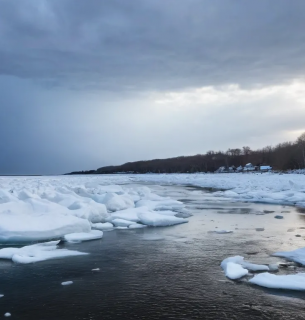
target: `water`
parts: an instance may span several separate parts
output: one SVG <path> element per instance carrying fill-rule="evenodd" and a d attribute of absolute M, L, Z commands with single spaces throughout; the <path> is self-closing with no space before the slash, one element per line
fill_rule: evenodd
<path fill-rule="evenodd" d="M 276 263 L 282 259 L 269 256 L 272 252 L 293 249 L 304 246 L 305 227 L 303 213 L 294 208 L 271 205 L 216 201 L 209 193 L 197 188 L 151 185 L 154 192 L 176 199 L 183 199 L 194 216 L 189 219 L 190 223 L 166 228 L 151 228 L 105 232 L 102 240 L 76 244 L 65 244 L 66 247 L 90 253 L 90 255 L 49 261 L 27 265 L 17 265 L 7 261 L 0 261 L 0 292 L 6 295 L 0 299 L 0 316 L 7 312 L 12 314 L 11 319 L 33 320 L 82 319 L 305 319 L 305 293 L 299 292 L 264 289 L 250 284 L 245 280 L 234 282 L 226 279 L 219 265 L 222 260 L 229 256 L 239 254 L 255 263 Z M 233 234 L 212 234 L 207 232 L 217 229 L 233 229 Z M 60 282 L 72 280 L 73 284 L 69 286 L 62 286 Z M 275 212 L 264 215 L 255 215 L 264 210 Z M 284 220 L 273 219 L 276 214 L 284 215 Z M 280 273 L 294 272 L 281 268 Z M 256 231 L 256 228 L 264 228 L 264 231 Z M 94 268 L 100 268 L 100 271 L 90 271 Z M 299 266 L 296 271 L 303 271 Z M 298 233 L 302 237 L 294 237 Z"/>

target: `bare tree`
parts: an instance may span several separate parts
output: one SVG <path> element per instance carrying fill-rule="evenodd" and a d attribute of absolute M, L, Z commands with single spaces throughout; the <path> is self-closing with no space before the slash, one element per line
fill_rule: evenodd
<path fill-rule="evenodd" d="M 305 167 L 305 132 L 303 133 L 298 137 L 297 142 L 298 145 L 301 150 L 301 152 L 303 159 L 304 169 Z"/>

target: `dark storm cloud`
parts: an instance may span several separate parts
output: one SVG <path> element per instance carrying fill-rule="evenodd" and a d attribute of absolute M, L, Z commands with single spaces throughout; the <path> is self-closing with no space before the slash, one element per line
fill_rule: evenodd
<path fill-rule="evenodd" d="M 305 2 L 301 0 L 288 1 L 280 0 L 235 1 L 231 0 L 180 0 L 135 0 L 131 1 L 121 0 L 106 1 L 96 0 L 49 0 L 0 0 L 0 74 L 43 81 L 46 85 L 88 89 L 133 90 L 131 91 L 177 89 L 186 87 L 235 83 L 247 86 L 256 84 L 277 83 L 298 77 L 303 77 L 305 70 Z"/>

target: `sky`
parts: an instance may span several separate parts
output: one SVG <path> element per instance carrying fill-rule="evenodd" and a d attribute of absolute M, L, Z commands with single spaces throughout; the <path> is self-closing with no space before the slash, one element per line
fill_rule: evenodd
<path fill-rule="evenodd" d="M 244 1 L 228 0 L 78 0 L 0 0 L 0 174 L 57 174 L 80 170 L 96 169 L 108 165 L 116 165 L 131 161 L 199 154 L 212 150 L 218 151 L 249 146 L 254 149 L 287 141 L 294 141 L 305 129 L 305 0 L 267 0 Z"/>

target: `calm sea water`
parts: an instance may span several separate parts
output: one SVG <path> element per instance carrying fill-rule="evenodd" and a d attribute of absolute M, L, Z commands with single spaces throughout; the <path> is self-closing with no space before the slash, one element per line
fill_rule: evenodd
<path fill-rule="evenodd" d="M 11 319 L 33 320 L 82 319 L 305 319 L 305 293 L 299 292 L 264 289 L 247 283 L 246 279 L 235 282 L 226 279 L 219 265 L 224 258 L 238 254 L 255 263 L 273 263 L 284 260 L 269 256 L 274 251 L 289 250 L 304 246 L 305 224 L 302 213 L 294 208 L 270 205 L 216 201 L 206 192 L 196 188 L 168 186 L 150 186 L 158 194 L 183 200 L 194 215 L 187 224 L 164 228 L 149 228 L 138 230 L 121 230 L 105 232 L 102 240 L 76 244 L 65 244 L 66 247 L 90 253 L 90 255 L 49 261 L 27 265 L 17 265 L 4 260 L 0 261 L 0 292 L 5 295 L 0 301 L 0 319 L 6 311 L 12 314 Z M 234 234 L 214 234 L 207 232 L 218 229 L 234 229 Z M 265 215 L 255 215 L 256 211 L 276 211 Z M 70 280 L 74 283 L 69 286 L 61 286 L 61 282 Z M 274 219 L 275 214 L 285 215 L 283 220 Z M 283 268 L 280 273 L 293 272 Z M 98 272 L 90 271 L 94 268 L 101 268 Z M 255 228 L 266 228 L 261 233 Z M 299 267 L 295 270 L 299 272 L 304 270 Z M 298 233 L 302 237 L 294 237 Z"/>

